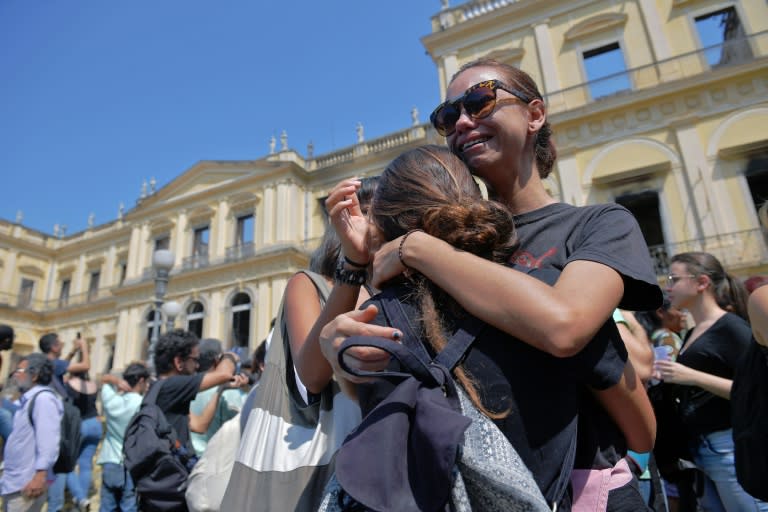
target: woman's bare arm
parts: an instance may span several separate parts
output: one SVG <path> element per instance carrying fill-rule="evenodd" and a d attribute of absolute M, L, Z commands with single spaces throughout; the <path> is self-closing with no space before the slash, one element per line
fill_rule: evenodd
<path fill-rule="evenodd" d="M 573 261 L 566 266 L 554 286 L 550 286 L 526 274 L 457 249 L 445 242 L 422 232 L 413 232 L 402 247 L 402 258 L 408 266 L 422 273 L 453 297 L 469 312 L 487 323 L 539 349 L 559 357 L 571 356 L 583 349 L 616 308 L 623 294 L 624 289 L 621 275 L 609 266 L 590 261 Z M 374 260 L 374 287 L 402 272 L 406 268 L 401 264 L 398 254 L 401 237 L 384 245 L 376 254 Z"/>

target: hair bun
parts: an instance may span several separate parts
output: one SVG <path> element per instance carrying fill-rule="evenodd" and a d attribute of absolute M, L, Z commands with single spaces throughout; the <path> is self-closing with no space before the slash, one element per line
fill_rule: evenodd
<path fill-rule="evenodd" d="M 457 248 L 496 261 L 506 261 L 513 250 L 514 228 L 511 213 L 502 205 L 492 201 L 483 201 L 472 200 L 455 204 L 436 206 L 425 212 L 423 223 L 426 232 L 447 242 Z"/>

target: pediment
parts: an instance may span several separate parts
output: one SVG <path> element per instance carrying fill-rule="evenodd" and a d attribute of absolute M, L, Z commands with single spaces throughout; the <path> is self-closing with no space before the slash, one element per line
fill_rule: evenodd
<path fill-rule="evenodd" d="M 228 184 L 258 172 L 253 161 L 203 161 L 197 163 L 154 194 L 142 200 L 142 206 L 155 206 L 169 202 L 175 202 L 182 199 L 200 196 Z"/>
<path fill-rule="evenodd" d="M 597 32 L 603 31 L 625 25 L 627 20 L 627 15 L 620 13 L 605 13 L 587 19 L 578 23 L 572 27 L 564 34 L 564 40 L 569 41 L 592 35 Z"/>

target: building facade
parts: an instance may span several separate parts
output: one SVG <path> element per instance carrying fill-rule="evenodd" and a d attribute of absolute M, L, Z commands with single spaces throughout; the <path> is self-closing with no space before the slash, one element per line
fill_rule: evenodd
<path fill-rule="evenodd" d="M 558 159 L 547 187 L 556 198 L 576 205 L 615 201 L 628 207 L 638 218 L 661 277 L 666 273 L 668 256 L 681 251 L 705 250 L 718 256 L 734 275 L 768 274 L 768 252 L 755 207 L 768 198 L 768 42 L 768 8 L 763 0 L 720 1 L 708 0 L 475 0 L 451 7 L 446 0 L 432 19 L 432 32 L 421 39 L 437 67 L 441 92 L 463 63 L 486 56 L 521 67 L 539 83 L 555 133 Z M 177 301 L 182 307 L 174 325 L 251 350 L 266 336 L 288 278 L 303 266 L 326 226 L 321 198 L 343 177 L 377 175 L 398 153 L 422 144 L 443 142 L 430 126 L 415 121 L 412 127 L 327 154 L 302 156 L 283 142 L 281 149 L 254 161 L 202 161 L 159 190 L 142 197 L 132 209 L 111 222 L 68 236 L 48 235 L 9 221 L 0 221 L 0 322 L 15 326 L 17 355 L 36 350 L 40 334 L 56 330 L 68 344 L 79 331 L 92 346 L 94 375 L 145 357 L 153 323 L 169 323 L 167 315 L 157 313 L 152 255 L 158 249 L 170 249 L 175 257 L 164 301 Z"/>

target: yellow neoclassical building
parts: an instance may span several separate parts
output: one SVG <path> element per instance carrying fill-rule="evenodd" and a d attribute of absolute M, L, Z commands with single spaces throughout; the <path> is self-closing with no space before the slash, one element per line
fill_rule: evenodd
<path fill-rule="evenodd" d="M 444 0 L 422 42 L 437 67 L 441 92 L 462 64 L 480 57 L 491 57 L 523 68 L 538 82 L 545 97 L 556 138 L 559 158 L 547 187 L 557 199 L 575 204 L 615 201 L 629 207 L 641 224 L 660 276 L 665 273 L 667 256 L 686 250 L 706 250 L 718 256 L 736 276 L 768 273 L 768 249 L 756 215 L 756 206 L 768 197 L 768 7 L 764 0 L 721 1 L 709 0 L 479 0 L 453 5 Z M 254 161 L 201 161 L 167 185 L 142 197 L 135 206 L 113 221 L 66 237 L 42 233 L 13 222 L 0 221 L 0 321 L 16 327 L 16 354 L 35 351 L 40 334 L 57 330 L 68 343 L 80 331 L 92 346 L 94 375 L 145 356 L 155 317 L 155 283 L 151 260 L 157 249 L 168 249 L 175 255 L 164 300 L 181 305 L 174 324 L 223 341 L 229 346 L 254 347 L 265 337 L 288 278 L 307 263 L 309 254 L 324 229 L 322 198 L 343 177 L 376 175 L 399 153 L 420 144 L 443 142 L 431 127 L 416 122 L 400 131 L 323 155 L 301 155 L 282 140 L 280 149 Z M 164 312 L 156 317 L 165 324 L 170 319 Z"/>

